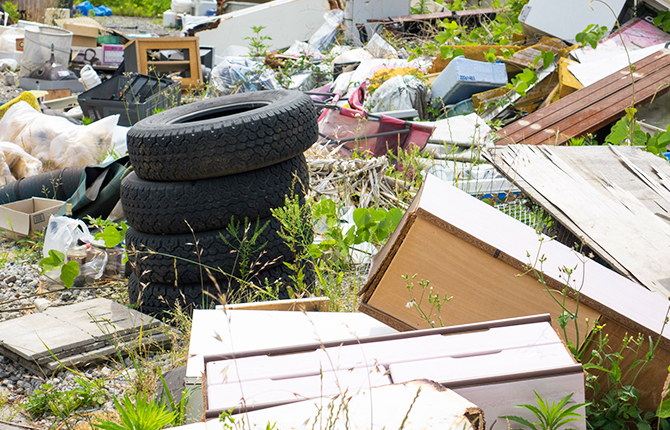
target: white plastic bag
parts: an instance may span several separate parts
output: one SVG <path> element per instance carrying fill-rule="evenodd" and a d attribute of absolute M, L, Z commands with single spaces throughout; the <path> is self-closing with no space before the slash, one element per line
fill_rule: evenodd
<path fill-rule="evenodd" d="M 43 248 L 43 256 L 48 258 L 50 250 L 55 250 L 67 255 L 68 250 L 80 239 L 88 242 L 94 240 L 87 226 L 82 220 L 74 219 L 64 216 L 51 215 L 46 232 Z"/>
<path fill-rule="evenodd" d="M 376 58 L 397 59 L 398 57 L 398 51 L 379 35 L 380 34 L 375 33 L 368 43 L 365 45 L 365 49 Z"/>
<path fill-rule="evenodd" d="M 15 181 L 16 179 L 12 174 L 10 169 L 7 163 L 3 152 L 0 152 L 0 186 L 2 186 Z"/>
<path fill-rule="evenodd" d="M 428 93 L 427 86 L 417 77 L 410 75 L 404 76 L 395 76 L 389 79 L 380 86 L 368 99 L 365 104 L 367 109 L 371 112 L 381 112 L 416 109 L 420 117 L 428 104 Z"/>

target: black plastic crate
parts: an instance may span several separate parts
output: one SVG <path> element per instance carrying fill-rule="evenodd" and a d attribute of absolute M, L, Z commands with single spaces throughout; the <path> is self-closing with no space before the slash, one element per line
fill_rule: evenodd
<path fill-rule="evenodd" d="M 78 101 L 85 116 L 89 117 L 94 121 L 116 114 L 120 115 L 118 125 L 131 126 L 140 120 L 160 111 L 166 110 L 180 105 L 181 99 L 181 83 L 167 78 L 152 77 L 135 73 L 131 73 L 116 76 L 79 95 Z"/>

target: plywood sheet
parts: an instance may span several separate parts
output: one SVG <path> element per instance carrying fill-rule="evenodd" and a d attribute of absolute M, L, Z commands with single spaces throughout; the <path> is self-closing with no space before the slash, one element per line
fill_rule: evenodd
<path fill-rule="evenodd" d="M 616 267 L 625 267 L 625 272 L 638 282 L 663 297 L 670 295 L 670 268 L 665 262 L 670 260 L 670 224 L 660 216 L 667 216 L 670 206 L 670 190 L 663 185 L 663 177 L 670 177 L 670 163 L 636 148 L 612 147 L 585 147 L 563 148 L 514 145 L 507 148 L 498 148 L 490 158 L 507 177 L 525 181 L 518 186 L 532 197 L 541 196 L 546 205 L 545 209 L 551 214 L 560 214 L 559 219 L 568 218 L 571 222 L 569 227 L 575 235 L 582 237 L 587 246 L 598 244 L 593 248 L 606 261 Z"/>

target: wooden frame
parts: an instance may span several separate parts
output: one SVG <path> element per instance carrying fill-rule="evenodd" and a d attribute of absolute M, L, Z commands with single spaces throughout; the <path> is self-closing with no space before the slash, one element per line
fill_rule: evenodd
<path fill-rule="evenodd" d="M 182 82 L 182 93 L 194 88 L 200 88 L 203 82 L 200 57 L 199 42 L 199 37 L 162 37 L 160 38 L 134 38 L 124 46 L 124 56 L 126 71 L 135 72 L 146 75 L 150 75 L 154 72 L 188 71 L 190 76 L 186 78 L 172 78 Z M 153 50 L 183 50 L 187 52 L 188 59 L 182 60 L 152 61 L 148 59 L 148 52 Z"/>

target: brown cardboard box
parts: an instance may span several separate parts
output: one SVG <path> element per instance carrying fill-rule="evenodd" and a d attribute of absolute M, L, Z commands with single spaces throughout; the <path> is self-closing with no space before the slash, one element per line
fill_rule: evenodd
<path fill-rule="evenodd" d="M 72 31 L 74 34 L 72 40 L 72 46 L 77 47 L 97 47 L 97 40 L 99 29 L 93 26 L 82 24 L 69 23 L 65 23 L 63 27 L 67 30 Z"/>
<path fill-rule="evenodd" d="M 609 348 L 618 351 L 625 333 L 635 336 L 638 332 L 660 343 L 653 361 L 642 370 L 635 384 L 640 394 L 639 405 L 647 411 L 655 410 L 660 401 L 670 355 L 670 332 L 666 329 L 661 337 L 669 301 L 660 299 L 658 295 L 566 247 L 492 207 L 430 174 L 400 223 L 385 245 L 373 260 L 369 280 L 362 290 L 360 310 L 399 330 L 411 330 L 430 326 L 411 304 L 405 276 L 415 276 L 413 296 L 417 302 L 422 293 L 419 280 L 429 280 L 432 294 L 454 296 L 442 309 L 441 315 L 445 326 L 474 323 L 495 319 L 511 318 L 547 312 L 551 314 L 555 328 L 561 337 L 582 348 L 596 321 L 603 326 L 603 334 L 609 335 Z M 579 339 L 573 320 L 566 326 L 567 340 L 556 322 L 563 311 L 557 301 L 563 299 L 561 292 L 566 286 L 567 273 L 564 268 L 572 269 L 566 300 L 566 308 L 573 313 L 578 308 L 575 298 L 579 295 L 577 326 L 579 330 Z M 421 308 L 433 321 L 439 318 L 425 296 Z M 626 350 L 621 368 L 626 371 L 636 358 Z M 529 266 L 543 272 L 544 285 L 538 281 Z M 586 345 L 584 357 L 590 357 L 590 345 Z M 649 351 L 649 346 L 642 345 L 642 351 Z"/>
<path fill-rule="evenodd" d="M 57 213 L 66 202 L 61 201 L 36 197 L 11 203 L 0 206 L 0 229 L 5 230 L 12 237 L 26 236 L 35 231 L 41 231 L 47 227 L 50 216 Z"/>

